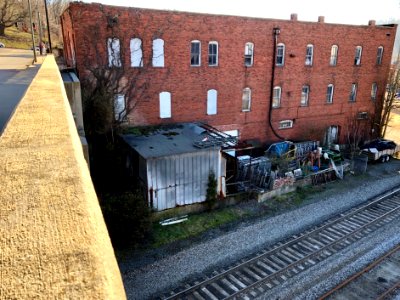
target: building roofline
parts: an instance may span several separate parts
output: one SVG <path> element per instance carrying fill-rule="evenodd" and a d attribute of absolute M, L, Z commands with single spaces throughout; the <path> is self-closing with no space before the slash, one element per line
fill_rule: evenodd
<path fill-rule="evenodd" d="M 101 7 L 107 7 L 122 10 L 137 10 L 142 11 L 164 13 L 193 15 L 197 16 L 220 17 L 235 18 L 248 19 L 256 21 L 268 21 L 284 23 L 297 23 L 310 24 L 314 25 L 317 24 L 321 24 L 331 26 L 344 26 L 351 27 L 374 28 L 387 29 L 388 27 L 395 28 L 397 27 L 397 24 L 380 24 L 368 25 L 370 24 L 362 25 L 337 23 L 321 22 L 317 21 L 320 17 L 315 21 L 303 21 L 299 20 L 283 19 L 267 18 L 247 16 L 222 14 L 206 13 L 195 12 L 174 10 L 164 9 L 142 8 L 130 6 L 123 6 L 111 5 L 94 2 L 89 3 L 80 1 L 75 1 L 70 3 L 68 7 L 75 5 L 82 5 L 91 6 L 95 5 Z"/>

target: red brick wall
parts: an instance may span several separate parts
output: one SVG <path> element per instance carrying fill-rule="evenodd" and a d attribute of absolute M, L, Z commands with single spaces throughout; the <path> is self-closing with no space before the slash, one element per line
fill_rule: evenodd
<path fill-rule="evenodd" d="M 379 26 L 357 26 L 225 16 L 115 7 L 96 4 L 72 3 L 62 17 L 64 40 L 71 44 L 66 38 L 66 32 L 73 32 L 76 48 L 76 66 L 81 78 L 86 77 L 85 64 L 89 63 L 107 66 L 107 37 L 120 38 L 123 64 L 122 68 L 127 81 L 143 80 L 149 83 L 146 89 L 137 93 L 129 99 L 134 108 L 130 115 L 130 122 L 135 125 L 144 125 L 180 122 L 203 121 L 223 130 L 239 129 L 241 140 L 258 139 L 265 142 L 277 140 L 269 125 L 270 90 L 272 77 L 273 47 L 274 43 L 273 28 L 278 26 L 281 30 L 278 41 L 286 44 L 285 66 L 275 68 L 274 85 L 282 85 L 281 108 L 273 109 L 271 121 L 277 133 L 284 138 L 296 140 L 306 138 L 322 138 L 322 132 L 329 125 L 341 125 L 342 139 L 347 118 L 362 110 L 374 114 L 375 106 L 369 97 L 373 81 L 378 83 L 378 100 L 382 97 L 389 68 L 396 28 Z M 135 37 L 142 38 L 145 68 L 130 68 L 129 40 Z M 153 38 L 162 38 L 165 42 L 165 68 L 151 68 Z M 163 91 L 170 91 L 172 99 L 172 117 L 168 119 L 159 119 L 159 94 Z M 201 41 L 201 67 L 190 67 L 190 43 L 193 39 Z M 216 89 L 218 93 L 217 115 L 206 115 L 207 93 L 208 89 Z M 208 67 L 208 41 L 217 41 L 219 45 L 218 67 Z M 246 41 L 254 43 L 254 66 L 244 67 L 244 49 Z M 242 113 L 242 89 L 249 86 L 252 90 L 251 111 Z M 301 88 L 305 84 L 310 86 L 309 107 L 300 107 Z M 333 44 L 339 45 L 338 63 L 336 67 L 329 66 L 330 51 Z M 313 67 L 305 66 L 306 44 L 314 44 Z M 330 82 L 335 85 L 333 104 L 325 104 L 327 86 Z M 353 66 L 356 45 L 363 46 L 361 66 Z M 348 102 L 352 82 L 358 83 L 357 99 L 355 103 Z M 278 129 L 279 120 L 295 120 L 292 129 Z M 378 45 L 384 47 L 382 66 L 375 66 Z M 117 17 L 119 23 L 111 27 L 107 26 L 107 16 Z M 71 62 L 71 51 L 66 50 L 67 61 Z"/>

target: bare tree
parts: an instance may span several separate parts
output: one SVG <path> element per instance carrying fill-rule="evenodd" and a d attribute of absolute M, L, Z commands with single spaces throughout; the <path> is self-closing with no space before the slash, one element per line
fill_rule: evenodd
<path fill-rule="evenodd" d="M 5 36 L 5 29 L 12 26 L 17 22 L 22 20 L 27 16 L 27 12 L 24 8 L 23 2 L 20 0 L 0 0 L 0 36 Z"/>
<path fill-rule="evenodd" d="M 371 124 L 370 119 L 373 119 L 373 116 L 355 114 L 355 115 L 347 118 L 345 133 L 350 153 L 351 159 L 358 150 L 361 142 L 366 140 L 370 138 L 369 129 Z"/>
<path fill-rule="evenodd" d="M 143 102 L 149 101 L 149 96 L 148 92 L 149 84 L 149 73 L 152 69 L 152 61 L 149 57 L 145 63 L 141 55 L 141 62 L 136 62 L 138 66 L 134 67 L 125 62 L 125 57 L 129 57 L 125 52 L 131 40 L 124 39 L 124 29 L 119 27 L 118 17 L 106 15 L 109 32 L 107 39 L 103 40 L 99 39 L 101 35 L 99 31 L 100 26 L 96 24 L 89 29 L 90 35 L 85 36 L 81 48 L 85 53 L 86 58 L 83 62 L 83 68 L 87 71 L 79 73 L 82 83 L 84 105 L 85 127 L 87 135 L 111 135 L 112 139 L 115 133 L 122 125 L 130 123 L 131 113 L 137 105 L 138 101 Z M 164 30 L 170 25 L 167 21 L 163 30 L 161 29 L 154 33 L 143 32 L 141 36 L 145 37 L 162 38 Z M 125 103 L 123 110 L 116 111 L 114 104 L 117 95 L 124 95 Z M 142 51 L 141 46 L 137 48 L 129 48 L 131 58 L 134 51 Z M 165 78 L 168 77 L 169 72 L 164 72 Z M 103 54 L 106 47 L 107 57 Z M 114 44 L 114 40 L 119 42 Z"/>
<path fill-rule="evenodd" d="M 383 99 L 382 108 L 382 113 L 380 119 L 379 125 L 380 129 L 379 134 L 380 132 L 380 137 L 384 137 L 386 133 L 392 110 L 396 109 L 400 109 L 400 100 L 397 96 L 400 91 L 400 71 L 399 73 L 400 61 L 398 60 L 392 67 L 389 74 L 388 85 Z"/>

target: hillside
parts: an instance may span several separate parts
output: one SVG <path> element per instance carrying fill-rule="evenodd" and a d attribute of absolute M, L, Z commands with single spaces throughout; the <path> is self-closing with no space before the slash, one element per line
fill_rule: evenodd
<path fill-rule="evenodd" d="M 4 43 L 7 48 L 29 49 L 33 48 L 32 47 L 32 43 L 31 34 L 28 32 L 19 31 L 17 28 L 13 27 L 9 27 L 8 29 L 7 27 L 5 31 L 7 36 L 3 37 L 0 36 L 0 42 Z M 35 34 L 35 44 L 38 45 L 38 38 Z"/>

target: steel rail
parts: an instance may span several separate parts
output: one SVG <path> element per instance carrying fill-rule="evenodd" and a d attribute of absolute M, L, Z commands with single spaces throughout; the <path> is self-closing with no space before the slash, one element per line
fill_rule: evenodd
<path fill-rule="evenodd" d="M 383 201 L 393 195 L 399 192 L 400 188 L 399 188 L 386 193 L 381 196 L 346 213 L 342 213 L 340 217 L 337 217 L 323 223 L 314 229 L 305 232 L 292 239 L 287 242 L 278 245 L 241 263 L 240 263 L 204 280 L 166 297 L 162 299 L 177 299 L 182 296 L 190 294 L 190 292 L 201 289 L 209 284 L 234 272 L 252 264 L 252 263 L 268 257 L 275 253 L 279 253 L 280 250 L 284 250 L 289 246 L 298 244 L 298 242 L 316 235 L 326 229 L 330 228 L 334 225 L 346 220 L 359 213 L 367 210 L 372 206 Z M 367 227 L 382 220 L 384 217 L 389 215 L 398 210 L 400 206 L 398 206 L 393 209 L 391 209 L 382 214 L 377 218 L 373 217 L 374 218 L 371 222 L 369 221 L 363 225 L 358 224 L 359 220 L 353 224 L 353 227 L 357 227 L 347 234 L 343 229 L 340 231 L 341 237 L 327 244 L 320 241 L 318 242 L 324 246 L 319 246 L 319 249 L 291 263 L 285 267 L 241 289 L 225 298 L 223 299 L 230 299 L 248 290 L 256 287 L 272 278 L 276 277 L 288 271 L 288 269 L 305 262 L 316 256 L 323 255 L 323 251 L 328 249 L 337 244 L 353 236 Z M 314 251 L 311 248 L 304 252 Z M 339 230 L 336 228 L 336 235 Z M 338 251 L 334 249 L 334 254 Z M 358 236 L 356 240 L 360 239 Z M 341 247 L 341 249 L 347 246 Z"/>

